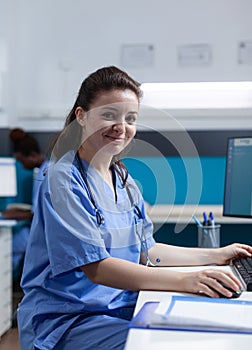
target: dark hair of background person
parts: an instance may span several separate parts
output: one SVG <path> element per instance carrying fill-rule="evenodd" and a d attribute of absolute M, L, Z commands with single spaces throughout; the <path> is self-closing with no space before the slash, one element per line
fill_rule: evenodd
<path fill-rule="evenodd" d="M 142 92 L 140 88 L 140 83 L 131 78 L 127 73 L 114 66 L 110 66 L 101 68 L 90 74 L 82 83 L 75 102 L 66 120 L 64 129 L 59 135 L 55 143 L 53 150 L 53 156 L 55 161 L 56 161 L 71 149 L 77 151 L 81 144 L 82 132 L 82 127 L 77 122 L 75 112 L 77 107 L 81 107 L 85 111 L 89 111 L 92 103 L 97 97 L 105 91 L 120 90 L 130 90 L 134 92 L 139 102 L 142 96 Z M 120 160 L 114 159 L 113 165 L 114 169 L 118 172 L 122 179 L 124 185 L 126 184 L 128 173 L 127 169 Z"/>
<path fill-rule="evenodd" d="M 14 154 L 16 153 L 20 153 L 24 156 L 26 157 L 30 155 L 33 152 L 40 154 L 41 153 L 39 144 L 38 143 L 35 138 L 34 138 L 28 134 L 23 130 L 19 128 L 15 128 L 10 131 L 9 136 L 12 142 L 13 150 Z"/>

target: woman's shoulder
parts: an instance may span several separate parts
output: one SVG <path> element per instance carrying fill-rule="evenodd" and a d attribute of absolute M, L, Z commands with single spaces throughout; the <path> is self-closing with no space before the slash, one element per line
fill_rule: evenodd
<path fill-rule="evenodd" d="M 75 153 L 74 151 L 70 151 L 66 153 L 61 157 L 61 158 L 56 161 L 51 161 L 49 168 L 51 174 L 62 173 L 67 173 L 71 171 L 72 171 L 74 165 L 75 159 Z"/>
<path fill-rule="evenodd" d="M 51 183 L 56 184 L 65 183 L 66 181 L 70 181 L 70 182 L 74 180 L 74 178 L 79 177 L 79 171 L 77 167 L 76 168 L 75 157 L 75 152 L 73 151 L 69 151 L 64 155 L 57 161 L 53 163 L 52 162 L 48 168 L 48 179 Z"/>

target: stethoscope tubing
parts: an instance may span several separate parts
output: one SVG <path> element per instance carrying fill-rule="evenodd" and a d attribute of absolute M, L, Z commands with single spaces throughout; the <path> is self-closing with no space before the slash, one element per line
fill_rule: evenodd
<path fill-rule="evenodd" d="M 146 238 L 144 231 L 141 235 L 139 231 L 138 232 L 137 217 L 142 220 L 143 216 L 141 211 L 139 207 L 135 204 L 131 193 L 128 185 L 126 183 L 126 189 L 131 205 L 131 207 L 134 207 L 134 213 L 135 231 L 140 240 L 143 250 L 145 254 L 146 261 L 146 265 L 152 266 L 156 265 L 152 264 L 149 258 L 148 254 L 148 250 Z M 77 151 L 76 156 L 77 162 L 79 171 L 80 171 L 82 178 L 86 185 L 90 198 L 95 210 L 97 223 L 99 227 L 105 223 L 105 218 L 101 211 L 99 209 L 97 205 L 92 191 L 87 179 L 87 176 L 80 159 L 78 152 Z"/>

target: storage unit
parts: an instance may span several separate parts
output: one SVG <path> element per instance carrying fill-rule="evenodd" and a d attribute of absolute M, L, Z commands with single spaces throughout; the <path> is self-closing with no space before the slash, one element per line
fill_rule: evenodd
<path fill-rule="evenodd" d="M 0 337 L 9 329 L 11 328 L 12 318 L 12 266 L 11 262 L 12 258 L 12 236 L 11 227 L 4 227 L 0 226 Z"/>

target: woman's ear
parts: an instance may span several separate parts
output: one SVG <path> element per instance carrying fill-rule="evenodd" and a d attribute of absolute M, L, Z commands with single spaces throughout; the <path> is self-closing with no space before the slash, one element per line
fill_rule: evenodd
<path fill-rule="evenodd" d="M 83 127 L 85 126 L 86 118 L 86 113 L 81 107 L 77 107 L 75 111 L 76 119 L 79 124 Z"/>

